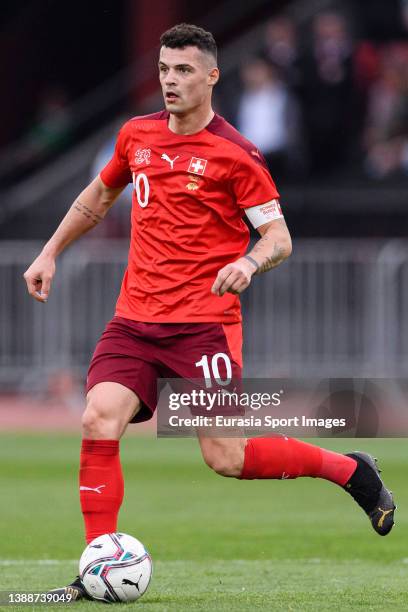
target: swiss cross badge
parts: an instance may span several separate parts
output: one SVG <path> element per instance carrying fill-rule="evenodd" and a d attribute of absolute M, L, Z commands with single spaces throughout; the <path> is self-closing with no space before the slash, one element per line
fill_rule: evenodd
<path fill-rule="evenodd" d="M 194 157 L 192 157 L 189 165 L 188 172 L 191 173 L 202 175 L 204 174 L 207 163 L 207 160 L 202 159 Z"/>

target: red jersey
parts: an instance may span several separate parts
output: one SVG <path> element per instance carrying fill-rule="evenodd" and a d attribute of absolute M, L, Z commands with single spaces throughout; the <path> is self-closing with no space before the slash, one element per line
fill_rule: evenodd
<path fill-rule="evenodd" d="M 241 320 L 239 297 L 227 292 L 222 298 L 211 293 L 211 288 L 220 269 L 245 254 L 249 240 L 249 231 L 243 220 L 244 209 L 267 202 L 279 196 L 263 159 L 256 148 L 220 116 L 216 115 L 204 129 L 194 135 L 178 135 L 168 128 L 169 112 L 164 111 L 150 115 L 131 119 L 120 130 L 113 157 L 100 174 L 103 183 L 112 189 L 134 182 L 131 222 L 131 237 L 128 263 L 116 308 L 116 315 L 144 322 L 169 323 L 200 322 L 235 322 Z"/>

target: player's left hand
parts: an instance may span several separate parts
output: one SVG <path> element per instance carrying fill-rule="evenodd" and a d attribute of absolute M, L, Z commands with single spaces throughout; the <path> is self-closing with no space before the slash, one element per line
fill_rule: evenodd
<path fill-rule="evenodd" d="M 218 272 L 217 277 L 212 287 L 211 292 L 216 295 L 222 296 L 227 292 L 234 294 L 240 294 L 249 286 L 252 276 L 256 271 L 256 267 L 251 262 L 244 258 L 241 258 L 236 261 L 226 265 Z"/>

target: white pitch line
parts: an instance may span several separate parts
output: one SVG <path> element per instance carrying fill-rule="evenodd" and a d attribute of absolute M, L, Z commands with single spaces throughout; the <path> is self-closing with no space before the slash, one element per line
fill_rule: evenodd
<path fill-rule="evenodd" d="M 69 559 L 70 560 L 47 559 L 25 559 L 27 560 L 19 559 L 0 559 L 0 566 L 15 566 L 34 565 L 43 566 L 52 565 L 77 564 L 79 560 L 75 560 Z"/>
<path fill-rule="evenodd" d="M 78 564 L 78 559 L 0 559 L 0 567 L 13 566 L 55 566 L 71 564 Z M 330 562 L 334 561 L 330 559 L 310 558 L 300 558 L 296 560 L 292 559 L 271 559 L 255 560 L 255 562 L 265 561 L 266 562 L 270 561 L 274 562 L 285 563 L 299 562 L 313 564 L 318 564 L 324 562 Z M 228 563 L 237 565 L 251 563 L 253 560 L 233 559 L 228 562 Z M 190 561 L 177 560 L 168 562 L 173 565 L 182 564 Z M 408 564 L 408 558 L 403 558 L 395 561 L 404 564 Z M 364 560 L 357 559 L 353 559 L 354 562 L 364 562 Z M 350 560 L 340 560 L 344 562 L 350 563 Z M 167 563 L 165 560 L 163 564 Z"/>

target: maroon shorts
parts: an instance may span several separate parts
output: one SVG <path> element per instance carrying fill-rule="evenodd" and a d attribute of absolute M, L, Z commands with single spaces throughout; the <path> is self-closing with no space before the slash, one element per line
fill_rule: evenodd
<path fill-rule="evenodd" d="M 207 377 L 206 367 L 212 377 L 211 367 L 216 367 L 216 375 L 225 381 L 229 366 L 233 379 L 240 380 L 242 373 L 242 323 L 225 324 L 221 323 L 146 323 L 115 316 L 107 325 L 97 345 L 90 364 L 87 381 L 87 392 L 95 385 L 101 382 L 117 382 L 134 391 L 141 401 L 141 409 L 131 422 L 140 422 L 150 419 L 157 406 L 157 382 L 159 378 L 203 379 Z"/>

